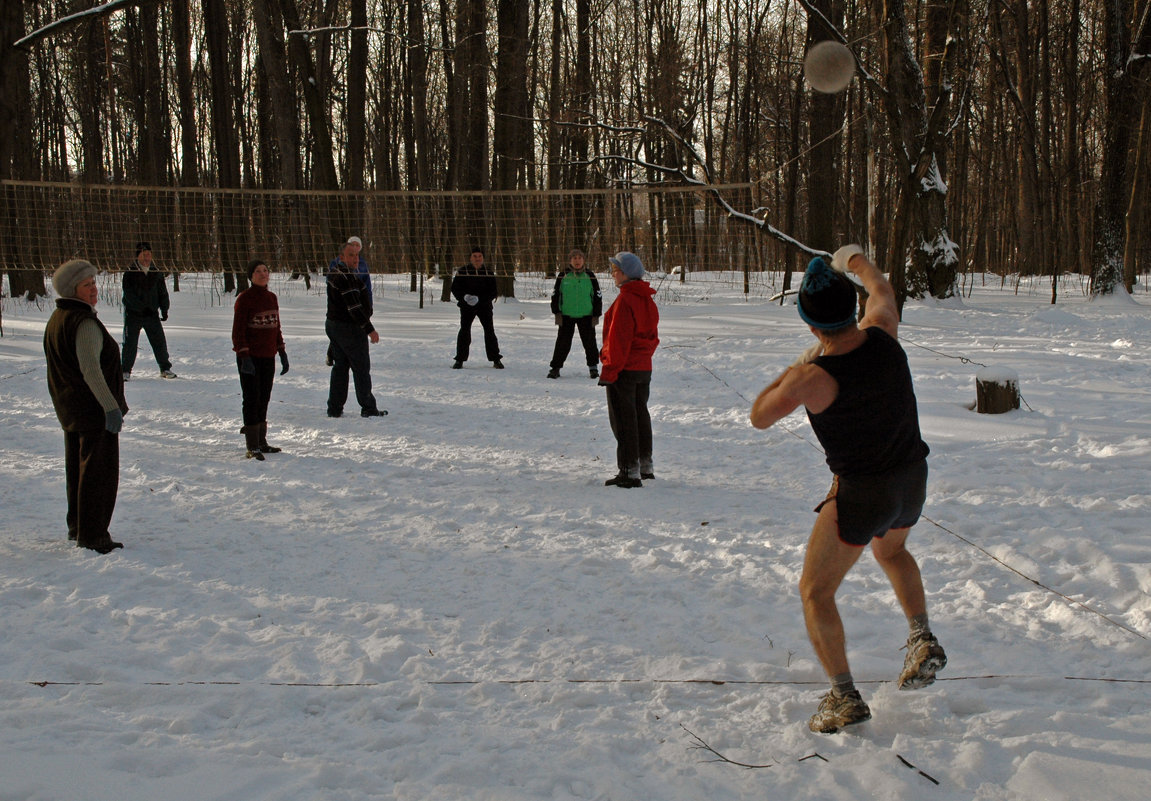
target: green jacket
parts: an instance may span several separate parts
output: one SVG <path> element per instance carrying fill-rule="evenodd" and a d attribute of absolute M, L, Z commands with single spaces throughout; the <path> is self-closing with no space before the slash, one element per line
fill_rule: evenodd
<path fill-rule="evenodd" d="M 573 318 L 598 317 L 602 316 L 602 298 L 597 278 L 592 271 L 585 268 L 582 272 L 577 272 L 569 267 L 557 278 L 551 299 L 551 309 L 553 313 Z"/>

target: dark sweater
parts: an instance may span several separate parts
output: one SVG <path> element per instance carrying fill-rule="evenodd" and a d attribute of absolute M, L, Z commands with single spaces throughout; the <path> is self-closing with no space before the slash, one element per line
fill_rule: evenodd
<path fill-rule="evenodd" d="M 239 295 L 235 301 L 232 335 L 233 349 L 240 357 L 249 356 L 261 358 L 270 358 L 285 350 L 278 310 L 277 296 L 265 287 L 258 287 L 253 285 Z"/>

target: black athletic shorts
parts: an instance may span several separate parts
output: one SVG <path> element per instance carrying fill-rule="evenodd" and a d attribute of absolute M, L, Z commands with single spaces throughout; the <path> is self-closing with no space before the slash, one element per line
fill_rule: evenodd
<path fill-rule="evenodd" d="M 927 463 L 924 459 L 882 474 L 845 477 L 836 476 L 828 495 L 816 508 L 817 513 L 829 500 L 836 500 L 840 539 L 847 544 L 860 547 L 865 546 L 875 537 L 881 537 L 889 530 L 895 528 L 909 528 L 919 520 L 926 499 Z"/>

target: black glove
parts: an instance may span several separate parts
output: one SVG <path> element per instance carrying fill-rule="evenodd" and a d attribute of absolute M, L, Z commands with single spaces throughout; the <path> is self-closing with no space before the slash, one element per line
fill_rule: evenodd
<path fill-rule="evenodd" d="M 256 371 L 251 357 L 246 356 L 241 359 L 240 372 L 246 375 L 254 375 Z"/>
<path fill-rule="evenodd" d="M 287 355 L 285 351 L 279 351 L 279 358 L 282 368 L 280 372 L 281 376 L 285 374 L 289 371 L 289 363 Z"/>
<path fill-rule="evenodd" d="M 606 387 L 611 386 L 613 382 L 607 382 L 601 378 L 597 383 L 599 386 Z"/>
<path fill-rule="evenodd" d="M 168 319 L 168 311 L 163 309 L 160 313 L 160 317 L 161 321 L 167 321 Z"/>

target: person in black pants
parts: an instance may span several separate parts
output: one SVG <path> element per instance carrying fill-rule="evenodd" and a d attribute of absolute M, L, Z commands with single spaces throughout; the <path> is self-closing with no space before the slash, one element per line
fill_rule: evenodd
<path fill-rule="evenodd" d="M 282 368 L 280 374 L 285 375 L 289 366 L 279 318 L 278 301 L 276 295 L 268 290 L 270 270 L 261 259 L 253 259 L 248 266 L 249 288 L 238 295 L 234 307 L 232 338 L 242 391 L 242 413 L 247 457 L 263 461 L 265 453 L 277 453 L 282 450 L 267 443 L 267 414 L 275 372 L 275 359 L 278 354 Z"/>
<path fill-rule="evenodd" d="M 492 269 L 484 264 L 484 251 L 476 246 L 470 254 L 469 264 L 461 267 L 452 281 L 451 293 L 456 300 L 460 310 L 460 328 L 457 338 L 457 346 L 453 369 L 461 369 L 470 352 L 472 322 L 478 318 L 484 331 L 484 341 L 487 360 L 492 362 L 494 368 L 503 369 L 503 365 L 493 321 L 493 305 L 498 293 L 497 283 Z"/>
<path fill-rule="evenodd" d="M 170 303 L 164 275 L 153 262 L 150 243 L 141 241 L 136 246 L 136 259 L 122 275 L 124 322 L 122 345 L 121 366 L 125 380 L 129 378 L 136 359 L 141 328 L 145 331 L 159 368 L 161 376 L 165 378 L 176 378 L 169 355 L 162 322 L 167 321 Z"/>
<path fill-rule="evenodd" d="M 109 528 L 117 499 L 119 467 L 119 435 L 127 411 L 118 345 L 99 320 L 95 311 L 98 295 L 95 267 L 85 260 L 72 260 L 59 267 L 52 279 L 57 295 L 56 308 L 47 324 L 44 337 L 48 387 L 59 422 L 65 433 L 65 465 L 68 539 L 80 546 L 104 555 L 124 546 L 111 538 Z"/>
<path fill-rule="evenodd" d="M 585 255 L 581 249 L 572 249 L 569 254 L 569 267 L 556 280 L 551 300 L 551 309 L 559 328 L 547 377 L 553 379 L 560 378 L 560 370 L 570 352 L 574 332 L 578 327 L 590 378 L 598 378 L 599 353 L 595 333 L 595 328 L 602 313 L 602 298 L 597 278 L 593 272 L 585 268 Z"/>
<path fill-rule="evenodd" d="M 339 261 L 334 263 L 327 274 L 327 313 L 325 329 L 332 346 L 333 364 L 331 371 L 327 415 L 334 418 L 341 417 L 347 397 L 350 370 L 362 417 L 379 417 L 387 414 L 386 410 L 379 410 L 372 392 L 368 343 L 376 344 L 381 340 L 370 319 L 371 306 L 364 283 L 357 274 L 358 260 L 351 245 L 345 244 Z"/>

